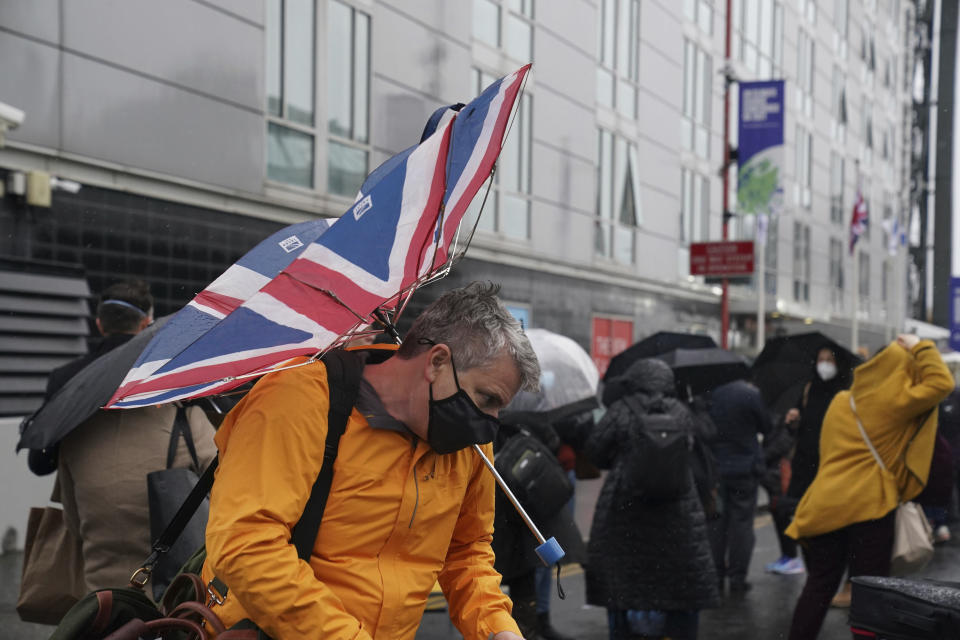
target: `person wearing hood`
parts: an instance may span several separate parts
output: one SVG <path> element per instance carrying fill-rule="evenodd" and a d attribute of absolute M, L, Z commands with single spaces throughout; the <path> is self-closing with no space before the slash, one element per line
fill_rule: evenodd
<path fill-rule="evenodd" d="M 813 481 L 819 465 L 819 451 L 822 422 L 831 401 L 836 394 L 850 385 L 850 371 L 841 365 L 836 351 L 828 345 L 824 345 L 818 351 L 811 378 L 805 385 L 794 407 L 787 412 L 785 419 L 787 426 L 796 429 L 796 441 L 791 466 L 791 474 L 785 500 L 781 503 L 780 508 L 787 511 L 784 522 L 780 531 L 782 557 L 765 567 L 768 571 L 785 575 L 804 573 L 803 561 L 798 557 L 796 544 L 782 532 L 789 523 L 791 512 Z"/>
<path fill-rule="evenodd" d="M 690 469 L 686 488 L 678 498 L 666 501 L 645 499 L 643 488 L 636 487 L 633 473 L 642 462 L 642 450 L 636 437 L 649 413 L 638 415 L 632 406 L 652 412 L 655 406 L 660 408 L 685 430 L 691 440 L 697 435 L 697 422 L 688 407 L 673 397 L 675 387 L 672 369 L 660 360 L 644 359 L 633 364 L 617 385 L 624 393 L 611 404 L 586 441 L 586 453 L 599 468 L 611 470 L 606 476 L 596 507 L 587 550 L 586 582 L 588 603 L 607 608 L 611 640 L 630 637 L 629 611 L 660 611 L 666 613 L 663 635 L 679 639 L 697 638 L 698 610 L 718 606 L 719 598 L 703 508 Z"/>
<path fill-rule="evenodd" d="M 808 575 L 793 616 L 789 640 L 816 639 L 831 600 L 847 567 L 851 575 L 889 576 L 894 534 L 895 510 L 900 503 L 915 498 L 927 482 L 936 436 L 937 406 L 953 389 L 953 379 L 932 342 L 903 334 L 869 361 L 855 369 L 851 390 L 838 392 L 831 402 L 823 421 L 817 475 L 801 500 L 786 533 L 802 544 Z M 863 432 L 884 464 L 885 470 L 877 463 Z"/>

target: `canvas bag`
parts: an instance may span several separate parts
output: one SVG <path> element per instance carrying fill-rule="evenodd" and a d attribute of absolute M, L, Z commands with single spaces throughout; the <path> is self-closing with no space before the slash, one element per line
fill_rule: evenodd
<path fill-rule="evenodd" d="M 901 502 L 896 511 L 894 540 L 891 558 L 891 573 L 895 575 L 904 575 L 918 571 L 924 568 L 933 556 L 932 529 L 920 505 L 913 502 Z M 870 450 L 877 463 L 884 472 L 888 470 L 867 435 L 857 412 L 852 392 L 850 398 L 850 405 L 862 437 Z"/>
<path fill-rule="evenodd" d="M 16 608 L 21 620 L 44 624 L 56 624 L 66 613 L 87 591 L 83 573 L 82 542 L 66 528 L 62 509 L 54 507 L 35 507 L 30 510 L 25 540 L 24 561 L 19 595 Z"/>
<path fill-rule="evenodd" d="M 166 469 L 148 473 L 146 478 L 148 493 L 151 539 L 157 540 L 199 480 L 199 475 L 191 468 L 173 468 L 180 439 L 183 438 L 195 469 L 200 465 L 185 408 L 181 406 L 177 410 L 171 431 L 167 456 Z M 209 512 L 209 498 L 204 499 L 169 550 L 161 556 L 151 574 L 151 581 L 155 600 L 159 600 L 167 587 L 193 552 L 205 544 L 205 530 Z"/>

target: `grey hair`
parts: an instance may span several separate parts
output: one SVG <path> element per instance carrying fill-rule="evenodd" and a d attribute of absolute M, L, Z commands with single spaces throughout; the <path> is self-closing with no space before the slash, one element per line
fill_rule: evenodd
<path fill-rule="evenodd" d="M 449 291 L 432 303 L 418 316 L 398 352 L 397 356 L 406 359 L 430 349 L 430 343 L 447 345 L 451 349 L 455 365 L 462 370 L 485 366 L 493 361 L 505 350 L 512 357 L 520 375 L 521 390 L 534 392 L 539 389 L 540 367 L 537 357 L 519 322 L 507 310 L 496 296 L 500 287 L 492 283 L 474 282 L 467 286 Z"/>

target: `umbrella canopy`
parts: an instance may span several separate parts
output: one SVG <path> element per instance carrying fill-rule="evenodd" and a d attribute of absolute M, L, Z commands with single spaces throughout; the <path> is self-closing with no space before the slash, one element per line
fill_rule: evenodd
<path fill-rule="evenodd" d="M 621 375 L 635 362 L 641 359 L 654 357 L 676 349 L 696 349 L 714 347 L 718 346 L 710 336 L 662 331 L 651 335 L 634 344 L 612 358 L 604 376 L 604 380 L 608 381 Z"/>
<path fill-rule="evenodd" d="M 160 341 L 152 347 L 165 356 L 159 360 L 137 363 L 109 402 L 111 407 L 122 408 L 149 405 L 226 391 L 251 378 L 272 371 L 294 356 L 320 354 L 375 321 L 377 311 L 396 308 L 417 286 L 443 273 L 461 220 L 472 199 L 490 175 L 501 148 L 508 120 L 530 65 L 493 83 L 457 114 L 436 125 L 436 130 L 418 145 L 389 160 L 362 189 L 354 205 L 296 259 L 200 337 L 178 352 Z"/>
<path fill-rule="evenodd" d="M 554 410 L 588 398 L 595 398 L 599 381 L 599 373 L 591 357 L 573 340 L 565 336 L 542 329 L 530 329 L 525 332 L 539 360 L 541 370 L 540 391 L 534 393 L 523 391 L 518 392 L 507 408 L 508 411 L 543 412 Z"/>
<path fill-rule="evenodd" d="M 673 370 L 677 386 L 689 388 L 692 394 L 697 395 L 732 381 L 747 378 L 750 370 L 741 356 L 717 347 L 692 349 L 680 348 L 655 356 L 667 363 Z"/>
<path fill-rule="evenodd" d="M 860 358 L 820 332 L 807 333 L 776 337 L 767 341 L 765 347 L 754 362 L 751 370 L 753 379 L 762 392 L 765 401 L 771 406 L 778 403 L 779 399 L 800 382 L 809 380 L 814 369 L 818 351 L 825 347 L 833 350 L 837 358 L 838 375 L 849 376 L 855 366 L 861 363 Z"/>
<path fill-rule="evenodd" d="M 173 316 L 166 316 L 159 319 L 131 339 L 94 360 L 68 380 L 49 400 L 32 415 L 24 419 L 21 425 L 21 436 L 16 450 L 24 448 L 39 449 L 51 446 L 59 441 L 100 409 L 115 391 L 126 373 L 153 337 L 162 329 Z"/>

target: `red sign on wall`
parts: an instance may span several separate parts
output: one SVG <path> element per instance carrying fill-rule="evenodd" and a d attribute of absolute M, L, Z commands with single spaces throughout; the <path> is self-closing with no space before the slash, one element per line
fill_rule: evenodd
<path fill-rule="evenodd" d="M 724 241 L 720 242 L 690 243 L 690 274 L 705 276 L 748 276 L 754 274 L 754 243 L 750 241 Z"/>
<path fill-rule="evenodd" d="M 612 357 L 624 350 L 633 343 L 633 321 L 602 317 L 593 317 L 591 355 L 602 378 Z"/>

